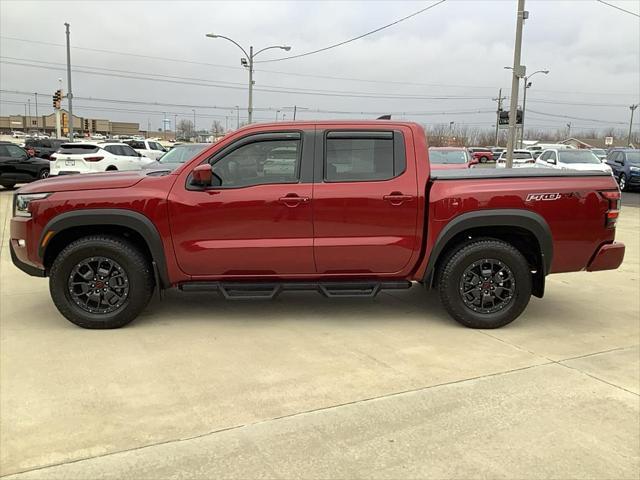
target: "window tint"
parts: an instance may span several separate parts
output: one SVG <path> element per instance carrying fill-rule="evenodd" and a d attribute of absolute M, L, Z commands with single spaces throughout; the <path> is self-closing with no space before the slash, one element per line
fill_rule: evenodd
<path fill-rule="evenodd" d="M 66 154 L 80 154 L 95 153 L 100 149 L 96 145 L 82 144 L 76 144 L 72 143 L 70 144 L 63 144 L 60 146 L 59 153 Z"/>
<path fill-rule="evenodd" d="M 133 156 L 137 157 L 139 155 L 138 154 L 134 149 L 127 145 L 122 145 L 120 146 L 119 146 L 122 152 L 121 154 L 127 156 Z"/>
<path fill-rule="evenodd" d="M 163 150 L 163 147 L 159 144 L 155 142 L 149 142 L 151 149 L 161 151 Z"/>
<path fill-rule="evenodd" d="M 280 183 L 297 183 L 299 176 L 300 152 L 300 140 L 269 140 L 259 141 L 244 145 L 224 156 L 213 165 L 213 172 L 222 182 L 221 187 L 241 187 L 254 185 Z"/>
<path fill-rule="evenodd" d="M 7 152 L 10 157 L 14 159 L 21 159 L 27 156 L 27 153 L 21 148 L 17 146 L 13 145 L 6 145 Z"/>
<path fill-rule="evenodd" d="M 550 153 L 549 151 L 549 157 L 548 155 L 549 160 L 557 161 L 557 156 L 555 151 L 551 151 Z"/>
<path fill-rule="evenodd" d="M 544 161 L 546 161 L 548 159 L 550 152 L 546 151 L 540 155 L 540 159 Z"/>
<path fill-rule="evenodd" d="M 394 146 L 393 137 L 383 138 L 332 138 L 330 133 L 326 141 L 325 164 L 325 180 L 331 182 L 352 181 L 385 180 L 394 178 Z"/>
<path fill-rule="evenodd" d="M 123 155 L 123 154 L 119 145 L 109 145 L 104 147 L 104 150 L 114 155 Z"/>

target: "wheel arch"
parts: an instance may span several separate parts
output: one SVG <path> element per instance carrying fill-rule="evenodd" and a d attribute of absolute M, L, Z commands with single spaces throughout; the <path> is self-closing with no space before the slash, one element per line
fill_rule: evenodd
<path fill-rule="evenodd" d="M 545 219 L 537 213 L 525 210 L 511 209 L 500 209 L 471 212 L 460 215 L 449 222 L 438 236 L 430 255 L 423 280 L 430 289 L 435 285 L 438 269 L 454 249 L 472 240 L 484 237 L 502 240 L 516 247 L 527 259 L 534 269 L 533 280 L 533 295 L 540 297 L 544 295 L 545 278 L 550 270 L 553 257 L 553 241 L 551 231 Z"/>
<path fill-rule="evenodd" d="M 140 213 L 124 209 L 88 209 L 68 212 L 58 215 L 48 222 L 41 234 L 38 253 L 47 272 L 58 253 L 70 242 L 81 237 L 94 234 L 110 234 L 126 238 L 140 248 L 153 265 L 162 287 L 166 288 L 170 286 L 164 249 L 161 237 L 154 224 L 147 217 Z"/>

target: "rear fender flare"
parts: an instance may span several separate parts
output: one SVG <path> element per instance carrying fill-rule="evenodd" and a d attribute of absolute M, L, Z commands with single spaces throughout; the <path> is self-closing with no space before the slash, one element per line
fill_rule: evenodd
<path fill-rule="evenodd" d="M 553 255 L 553 240 L 550 228 L 545 220 L 541 215 L 527 210 L 513 209 L 495 209 L 470 212 L 459 215 L 449 222 L 440 233 L 430 254 L 423 280 L 427 285 L 432 286 L 434 278 L 434 270 L 437 262 L 449 242 L 457 235 L 467 230 L 482 227 L 519 227 L 529 232 L 536 238 L 539 245 L 542 264 L 542 280 L 550 271 Z"/>

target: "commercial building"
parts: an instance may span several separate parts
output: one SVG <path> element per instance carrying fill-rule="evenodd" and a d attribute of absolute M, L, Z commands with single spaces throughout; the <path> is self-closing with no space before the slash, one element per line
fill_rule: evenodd
<path fill-rule="evenodd" d="M 74 131 L 86 134 L 93 134 L 98 133 L 109 136 L 118 135 L 140 135 L 140 128 L 138 123 L 130 122 L 117 122 L 106 119 L 100 119 L 81 117 L 73 115 L 73 125 Z M 37 116 L 11 115 L 9 116 L 0 116 L 0 133 L 8 134 L 12 131 L 23 131 L 26 133 L 33 131 L 37 131 L 44 132 L 51 135 L 55 135 L 56 131 L 56 122 L 55 113 L 49 115 Z M 61 122 L 63 134 L 64 136 L 68 130 L 70 119 L 67 110 L 61 110 Z"/>

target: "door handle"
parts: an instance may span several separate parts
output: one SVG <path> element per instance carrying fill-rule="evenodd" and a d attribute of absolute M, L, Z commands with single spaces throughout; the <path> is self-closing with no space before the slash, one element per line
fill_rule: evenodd
<path fill-rule="evenodd" d="M 288 207 L 295 207 L 302 203 L 306 203 L 309 201 L 309 197 L 303 196 L 299 196 L 294 194 L 290 194 L 279 198 L 279 202 L 284 204 Z"/>
<path fill-rule="evenodd" d="M 384 200 L 387 201 L 393 205 L 400 205 L 405 202 L 413 200 L 414 196 L 410 195 L 405 195 L 399 192 L 392 192 L 391 194 L 382 196 Z"/>

